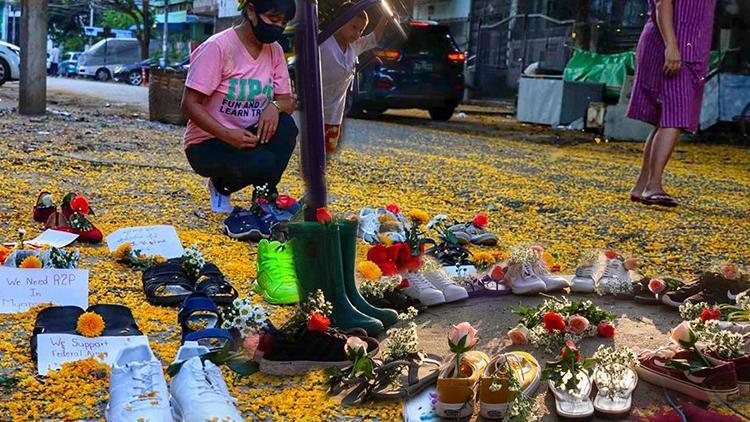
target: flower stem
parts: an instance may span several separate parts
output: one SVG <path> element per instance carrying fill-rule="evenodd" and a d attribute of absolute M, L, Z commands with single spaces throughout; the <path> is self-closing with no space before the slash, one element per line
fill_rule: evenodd
<path fill-rule="evenodd" d="M 456 353 L 456 361 L 455 374 L 455 378 L 460 378 L 461 376 L 460 365 L 461 361 L 461 357 L 462 353 Z"/>

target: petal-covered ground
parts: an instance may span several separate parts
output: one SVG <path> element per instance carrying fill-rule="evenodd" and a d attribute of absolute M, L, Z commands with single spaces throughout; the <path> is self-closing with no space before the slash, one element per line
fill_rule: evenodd
<path fill-rule="evenodd" d="M 337 213 L 356 213 L 361 207 L 397 203 L 404 209 L 420 208 L 432 214 L 443 213 L 459 219 L 470 219 L 475 212 L 485 212 L 501 241 L 499 251 L 521 241 L 541 242 L 568 269 L 574 268 L 580 248 L 614 247 L 639 257 L 647 274 L 667 273 L 683 277 L 714 262 L 731 261 L 747 265 L 750 258 L 750 153 L 747 148 L 702 144 L 679 144 L 668 170 L 667 184 L 684 205 L 675 210 L 655 210 L 629 203 L 626 195 L 637 173 L 640 143 L 587 143 L 564 146 L 527 142 L 512 138 L 467 136 L 430 130 L 413 130 L 397 125 L 353 120 L 347 127 L 345 148 L 329 169 L 330 208 Z M 22 117 L 9 110 L 16 100 L 4 92 L 0 96 L 0 167 L 3 177 L 0 211 L 0 240 L 13 241 L 20 227 L 35 235 L 39 228 L 30 217 L 39 190 L 50 190 L 58 201 L 69 191 L 84 193 L 97 213 L 94 222 L 106 234 L 121 227 L 152 224 L 174 224 L 185 245 L 197 244 L 209 261 L 216 262 L 243 295 L 247 295 L 255 271 L 253 246 L 231 240 L 220 233 L 221 217 L 209 213 L 204 180 L 190 170 L 181 148 L 181 128 L 148 122 L 133 116 L 129 110 L 61 96 L 54 97 L 53 113 L 43 120 Z M 0 420 L 41 419 L 101 419 L 108 394 L 108 369 L 91 361 L 72 364 L 51 377 L 37 378 L 28 345 L 35 312 L 0 316 L 0 378 Z M 396 421 L 401 418 L 401 403 L 389 402 L 346 408 L 326 396 L 323 374 L 315 373 L 293 378 L 277 378 L 259 374 L 239 380 L 226 371 L 230 386 L 247 418 L 266 420 L 326 420 L 353 417 Z M 175 309 L 150 306 L 144 299 L 140 275 L 112 261 L 105 246 L 81 247 L 81 268 L 90 269 L 90 303 L 123 303 L 131 308 L 141 329 L 150 337 L 152 349 L 165 365 L 173 359 L 181 338 Z M 298 197 L 303 190 L 295 157 L 280 189 Z M 276 308 L 273 319 L 281 321 L 289 314 L 289 308 Z M 235 196 L 237 203 L 248 202 L 250 191 Z M 485 338 L 504 336 L 504 332 L 484 332 Z"/>

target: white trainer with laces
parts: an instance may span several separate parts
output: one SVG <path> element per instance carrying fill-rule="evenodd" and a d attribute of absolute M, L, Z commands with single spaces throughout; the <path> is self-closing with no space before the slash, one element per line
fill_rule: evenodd
<path fill-rule="evenodd" d="M 610 293 L 617 291 L 618 287 L 623 283 L 632 281 L 627 270 L 625 269 L 623 261 L 617 258 L 607 259 L 603 275 L 601 277 L 598 281 L 598 284 L 601 291 L 605 293 Z"/>
<path fill-rule="evenodd" d="M 519 295 L 531 294 L 545 292 L 547 291 L 547 285 L 533 270 L 532 266 L 528 263 L 524 263 L 516 268 L 508 271 L 508 275 L 511 280 L 511 288 L 513 293 Z"/>
<path fill-rule="evenodd" d="M 110 378 L 110 399 L 105 412 L 105 419 L 110 422 L 135 422 L 139 421 L 158 422 L 169 422 L 173 420 L 172 412 L 170 408 L 169 395 L 161 363 L 154 355 L 148 345 L 139 345 L 122 349 L 118 355 L 112 367 Z"/>
<path fill-rule="evenodd" d="M 210 204 L 212 212 L 216 213 L 227 214 L 231 213 L 234 208 L 231 203 L 231 199 L 230 196 L 224 195 L 219 192 L 215 187 L 211 179 L 209 177 L 207 184 L 209 192 L 210 200 Z"/>
<path fill-rule="evenodd" d="M 576 269 L 576 272 L 572 280 L 571 292 L 580 293 L 591 293 L 595 292 L 595 276 L 598 271 L 596 265 L 591 265 L 587 266 L 581 266 Z"/>
<path fill-rule="evenodd" d="M 545 284 L 547 292 L 557 291 L 570 286 L 569 281 L 563 277 L 552 274 L 547 268 L 545 264 L 540 260 L 533 266 L 533 270 L 537 277 L 541 279 Z"/>
<path fill-rule="evenodd" d="M 221 371 L 216 365 L 209 361 L 202 362 L 200 356 L 210 351 L 205 346 L 201 346 L 196 342 L 185 342 L 178 352 L 175 363 L 185 361 L 179 371 L 170 381 L 171 402 L 175 421 L 186 422 L 196 422 L 213 421 L 240 422 L 244 420 L 235 405 L 236 400 L 231 397 Z"/>
<path fill-rule="evenodd" d="M 468 293 L 466 289 L 456 284 L 444 270 L 440 269 L 435 269 L 437 270 L 428 271 L 424 273 L 425 278 L 437 289 L 441 291 L 445 298 L 445 302 L 448 303 L 466 299 L 468 298 Z"/>
<path fill-rule="evenodd" d="M 446 298 L 442 291 L 435 288 L 427 279 L 423 274 L 417 273 L 409 273 L 406 277 L 409 282 L 409 286 L 400 291 L 407 296 L 418 300 L 426 306 L 432 306 L 442 304 L 446 302 Z"/>

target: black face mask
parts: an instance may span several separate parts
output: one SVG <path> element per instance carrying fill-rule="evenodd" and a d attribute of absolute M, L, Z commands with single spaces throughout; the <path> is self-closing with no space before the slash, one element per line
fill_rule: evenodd
<path fill-rule="evenodd" d="M 252 26 L 254 35 L 258 41 L 264 44 L 270 44 L 278 41 L 282 36 L 284 31 L 284 27 L 276 25 L 266 23 L 260 16 L 257 16 L 258 25 Z"/>

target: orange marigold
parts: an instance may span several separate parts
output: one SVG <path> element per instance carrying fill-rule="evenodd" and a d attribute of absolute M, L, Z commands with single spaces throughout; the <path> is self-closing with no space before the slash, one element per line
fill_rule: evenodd
<path fill-rule="evenodd" d="M 129 243 L 124 243 L 117 247 L 117 248 L 112 254 L 113 258 L 118 261 L 124 260 L 125 258 L 131 254 L 132 250 L 132 245 Z"/>
<path fill-rule="evenodd" d="M 357 264 L 357 270 L 361 276 L 368 280 L 374 281 L 379 280 L 382 276 L 382 272 L 378 265 L 371 261 L 362 261 Z"/>
<path fill-rule="evenodd" d="M 421 224 L 426 224 L 430 219 L 428 213 L 422 210 L 418 209 L 414 209 L 414 210 L 409 211 L 407 215 L 410 219 L 418 222 Z"/>
<path fill-rule="evenodd" d="M 101 335 L 105 327 L 105 323 L 101 315 L 94 312 L 84 312 L 78 319 L 76 328 L 78 333 L 86 337 L 96 337 Z"/>
<path fill-rule="evenodd" d="M 31 255 L 27 257 L 23 259 L 23 260 L 19 266 L 19 268 L 30 269 L 35 269 L 42 268 L 42 263 L 40 259 L 35 255 Z"/>

